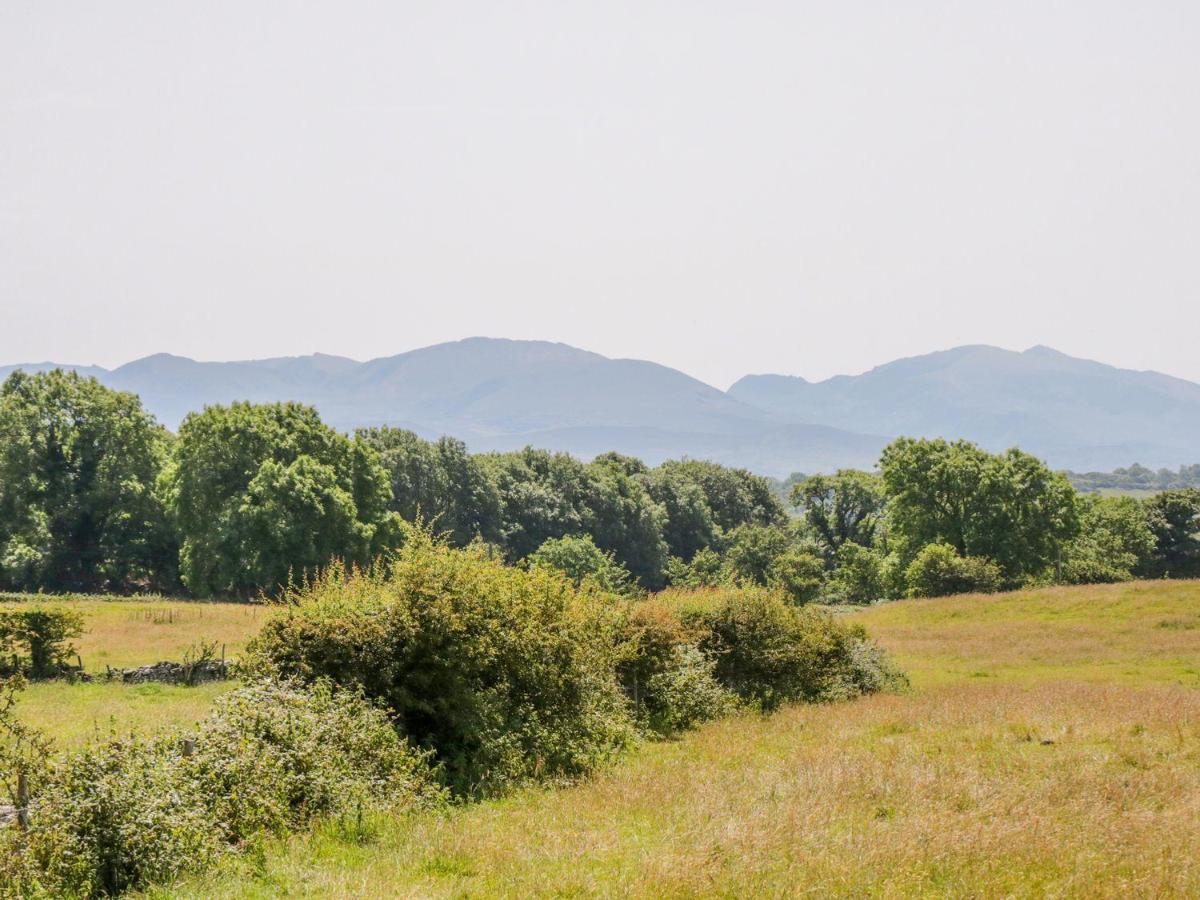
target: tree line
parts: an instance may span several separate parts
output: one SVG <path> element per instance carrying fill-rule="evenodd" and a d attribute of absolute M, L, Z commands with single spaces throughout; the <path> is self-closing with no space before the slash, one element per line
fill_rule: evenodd
<path fill-rule="evenodd" d="M 1200 464 L 1181 465 L 1177 471 L 1166 468 L 1155 470 L 1135 463 L 1128 467 L 1117 468 L 1111 472 L 1066 473 L 1073 485 L 1082 492 L 1090 492 L 1107 489 L 1111 490 L 1162 491 L 1189 488 L 1200 488 Z"/>
<path fill-rule="evenodd" d="M 186 417 L 175 435 L 160 426 L 135 397 L 71 372 L 13 373 L 0 389 L 0 588 L 13 591 L 187 591 L 197 596 L 251 596 L 297 583 L 335 559 L 365 567 L 404 543 L 407 523 L 421 522 L 460 548 L 474 544 L 506 562 L 550 566 L 622 591 L 754 583 L 776 588 L 800 603 L 818 598 L 862 603 L 887 596 L 998 589 L 1032 583 L 1072 583 L 1200 574 L 1200 489 L 1169 490 L 1146 501 L 1080 495 L 1065 477 L 1019 449 L 993 455 L 965 441 L 898 439 L 884 451 L 877 472 L 844 471 L 795 480 L 785 504 L 764 477 L 699 460 L 674 460 L 652 467 L 622 454 L 607 453 L 590 462 L 543 450 L 474 454 L 452 437 L 430 442 L 399 428 L 371 428 L 344 435 L 322 422 L 315 409 L 295 403 L 213 405 Z"/>

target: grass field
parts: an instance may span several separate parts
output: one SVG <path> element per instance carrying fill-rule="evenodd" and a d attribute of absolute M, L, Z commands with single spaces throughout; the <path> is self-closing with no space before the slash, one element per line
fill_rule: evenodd
<path fill-rule="evenodd" d="M 532 791 L 443 814 L 370 822 L 369 837 L 348 841 L 335 826 L 273 847 L 252 864 L 163 890 L 160 897 L 597 895 L 660 896 L 986 896 L 1147 897 L 1200 895 L 1200 582 L 1162 582 L 894 603 L 854 614 L 909 669 L 912 692 L 820 707 L 792 707 L 768 718 L 742 717 L 711 724 L 677 742 L 648 745 L 619 766 L 571 789 Z"/>
<path fill-rule="evenodd" d="M 200 602 L 162 599 L 114 599 L 88 598 L 57 601 L 47 598 L 48 605 L 66 605 L 83 613 L 86 633 L 74 642 L 87 672 L 101 675 L 107 667 L 124 668 L 167 660 L 180 661 L 187 649 L 201 641 L 214 641 L 235 659 L 269 611 L 260 605 Z M 196 688 L 159 684 L 126 685 L 118 682 L 69 683 L 56 681 L 31 684 L 22 695 L 19 709 L 23 719 L 49 733 L 62 747 L 77 744 L 98 731 L 142 732 L 191 723 L 206 713 L 213 699 L 228 684 L 206 684 Z"/>

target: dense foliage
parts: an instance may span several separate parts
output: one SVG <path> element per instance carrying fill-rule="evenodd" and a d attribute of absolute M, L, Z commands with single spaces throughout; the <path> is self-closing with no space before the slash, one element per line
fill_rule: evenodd
<path fill-rule="evenodd" d="M 58 675 L 69 668 L 69 661 L 76 651 L 69 641 L 82 635 L 84 623 L 80 612 L 65 606 L 47 606 L 40 604 L 0 604 L 0 675 L 22 674 L 34 678 L 45 678 Z"/>
<path fill-rule="evenodd" d="M 1072 484 L 1083 493 L 1104 490 L 1144 491 L 1156 492 L 1186 488 L 1200 488 L 1200 464 L 1183 465 L 1176 471 L 1165 468 L 1154 470 L 1136 463 L 1128 467 L 1115 469 L 1111 472 L 1066 473 Z"/>
<path fill-rule="evenodd" d="M 536 567 L 526 570 L 504 566 L 475 549 L 455 550 L 416 530 L 386 568 L 351 572 L 335 566 L 302 590 L 288 594 L 288 606 L 267 623 L 249 650 L 266 669 L 305 678 L 327 677 L 340 684 L 353 685 L 389 705 L 411 740 L 435 751 L 449 784 L 462 794 L 486 793 L 532 777 L 572 776 L 589 770 L 623 747 L 632 736 L 613 676 L 617 641 L 614 608 L 603 594 L 576 591 L 561 574 Z"/>
<path fill-rule="evenodd" d="M 364 566 L 393 552 L 402 541 L 402 522 L 422 523 L 456 547 L 478 545 L 504 561 L 558 569 L 619 594 L 673 587 L 770 586 L 799 604 L 817 600 L 863 603 L 925 590 L 911 580 L 940 560 L 943 586 L 961 581 L 951 570 L 971 570 L 975 589 L 991 587 L 989 562 L 1000 572 L 995 587 L 1200 575 L 1200 488 L 1176 488 L 1143 501 L 1078 495 L 1064 476 L 1016 449 L 994 455 L 966 441 L 899 439 L 884 450 L 878 474 L 849 470 L 777 482 L 701 460 L 669 461 L 652 468 L 631 457 L 609 452 L 590 462 L 538 449 L 472 455 L 457 439 L 424 440 L 412 432 L 384 427 L 343 435 L 323 424 L 315 410 L 296 404 L 214 406 L 186 418 L 176 438 L 159 428 L 134 398 L 70 373 L 13 374 L 0 392 L 0 590 L 187 590 L 196 595 L 276 595 L 336 560 Z M 1193 471 L 1154 474 L 1135 466 L 1117 473 L 1141 483 L 1183 484 Z M 932 545 L 950 546 L 960 563 L 937 551 L 914 569 L 923 549 Z"/>
<path fill-rule="evenodd" d="M 154 485 L 168 453 L 169 437 L 132 395 L 103 388 L 97 381 L 61 371 L 31 376 L 19 371 L 8 377 L 0 391 L 0 586 L 20 590 L 123 590 L 172 581 L 176 553 Z"/>
<path fill-rule="evenodd" d="M 13 759 L 13 747 L 0 741 L 0 756 L 7 770 L 15 760 L 25 768 L 31 782 L 29 829 L 0 828 L 0 895 L 8 897 L 94 897 L 115 895 L 148 882 L 168 880 L 183 871 L 200 869 L 224 854 L 267 836 L 298 827 L 315 817 L 359 813 L 365 804 L 401 809 L 438 802 L 442 796 L 424 757 L 401 740 L 385 712 L 356 695 L 319 682 L 310 688 L 264 680 L 244 686 L 218 699 L 213 713 L 192 733 L 145 738 L 112 736 L 74 752 Z M 14 725 L 6 706 L 0 713 L 0 726 Z"/>
<path fill-rule="evenodd" d="M 250 648 L 252 664 L 275 674 L 308 680 L 322 678 L 361 690 L 394 710 L 399 729 L 418 746 L 431 750 L 452 790 L 465 795 L 490 794 L 526 780 L 576 776 L 596 767 L 631 742 L 638 728 L 668 734 L 743 702 L 766 709 L 790 699 L 817 700 L 879 690 L 891 677 L 863 647 L 865 636 L 814 610 L 797 608 L 778 592 L 759 587 L 662 593 L 648 599 L 623 601 L 585 578 L 579 588 L 560 572 L 534 565 L 526 569 L 506 566 L 476 547 L 459 551 L 417 530 L 387 567 L 365 572 L 333 567 L 315 582 L 289 595 L 288 604 L 270 619 Z"/>
<path fill-rule="evenodd" d="M 363 442 L 351 440 L 322 423 L 315 410 L 295 403 L 260 405 L 238 403 L 228 407 L 214 406 L 187 417 L 181 426 L 172 463 L 164 473 L 164 494 L 181 542 L 180 567 L 184 584 L 197 595 L 242 594 L 279 588 L 295 576 L 327 564 L 334 557 L 366 563 L 394 543 L 397 519 L 386 510 L 391 496 L 387 474 L 374 450 Z"/>

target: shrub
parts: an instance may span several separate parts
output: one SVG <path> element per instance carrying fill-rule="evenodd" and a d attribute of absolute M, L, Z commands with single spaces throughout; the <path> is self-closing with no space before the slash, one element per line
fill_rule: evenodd
<path fill-rule="evenodd" d="M 76 651 L 67 641 L 83 634 L 83 618 L 79 611 L 61 607 L 32 606 L 0 611 L 0 652 L 5 658 L 15 653 L 17 657 L 17 669 L 27 672 L 33 678 L 51 678 L 68 668 L 68 660 Z M 22 646 L 29 651 L 24 659 L 19 652 Z M 10 661 L 0 657 L 0 670 Z"/>
<path fill-rule="evenodd" d="M 538 567 L 556 570 L 565 574 L 577 588 L 587 579 L 600 589 L 614 594 L 627 595 L 636 592 L 631 575 L 615 558 L 612 552 L 606 552 L 597 547 L 589 535 L 548 539 L 524 561 L 530 567 Z"/>
<path fill-rule="evenodd" d="M 977 557 L 962 557 L 951 545 L 938 543 L 925 546 L 907 568 L 905 574 L 908 596 L 913 597 L 932 597 L 975 592 L 987 593 L 999 590 L 1002 584 L 1002 577 L 998 566 L 990 560 Z"/>
<path fill-rule="evenodd" d="M 295 684 L 261 682 L 247 685 L 220 699 L 210 717 L 199 726 L 190 756 L 178 736 L 147 739 L 115 737 L 43 763 L 33 782 L 29 831 L 7 829 L 0 836 L 0 859 L 8 864 L 0 880 L 4 895 L 91 897 L 114 894 L 207 865 L 224 853 L 264 834 L 283 832 L 313 819 L 376 803 L 398 808 L 434 802 L 440 797 L 424 758 L 398 736 L 385 713 L 359 696 L 319 683 L 309 691 Z"/>
<path fill-rule="evenodd" d="M 690 592 L 665 592 L 660 599 L 676 610 L 686 634 L 697 636 L 696 647 L 714 661 L 714 675 L 718 683 L 751 705 L 768 711 L 789 700 L 816 701 L 853 696 L 879 689 L 880 673 L 860 670 L 864 664 L 875 664 L 862 649 L 870 646 L 861 628 L 846 626 L 821 610 L 790 605 L 778 593 L 758 587 Z"/>
<path fill-rule="evenodd" d="M 362 572 L 334 568 L 305 588 L 288 595 L 289 605 L 269 619 L 247 653 L 255 664 L 305 679 L 328 677 L 336 683 L 357 687 L 394 709 L 400 728 L 418 745 L 433 750 L 449 785 L 460 794 L 488 793 L 526 779 L 577 775 L 588 771 L 624 746 L 632 736 L 632 723 L 615 677 L 619 609 L 610 596 L 574 588 L 562 574 L 539 568 L 514 570 L 472 551 L 454 550 L 417 530 L 386 569 Z"/>
<path fill-rule="evenodd" d="M 773 560 L 768 569 L 767 584 L 785 595 L 795 604 L 804 604 L 816 599 L 820 594 L 825 584 L 825 565 L 823 560 L 815 554 L 798 550 L 789 550 Z"/>
<path fill-rule="evenodd" d="M 716 661 L 692 645 L 678 645 L 673 648 L 667 665 L 647 680 L 643 710 L 645 726 L 658 734 L 671 735 L 731 712 L 736 706 L 736 696 L 716 680 Z"/>
<path fill-rule="evenodd" d="M 871 603 L 885 596 L 885 576 L 884 559 L 877 551 L 851 542 L 844 542 L 837 551 L 837 566 L 830 579 L 829 589 L 830 597 L 844 603 L 861 604 Z"/>
<path fill-rule="evenodd" d="M 737 699 L 716 681 L 714 661 L 694 645 L 703 632 L 685 627 L 676 610 L 670 605 L 653 598 L 631 604 L 623 620 L 621 660 L 618 667 L 620 681 L 633 706 L 636 719 L 644 730 L 664 735 L 669 735 L 730 711 Z"/>

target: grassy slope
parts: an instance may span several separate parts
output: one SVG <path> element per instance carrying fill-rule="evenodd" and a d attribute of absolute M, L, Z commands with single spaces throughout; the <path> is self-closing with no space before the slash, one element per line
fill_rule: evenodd
<path fill-rule="evenodd" d="M 105 667 L 124 668 L 166 660 L 180 661 L 188 648 L 202 640 L 223 644 L 230 658 L 236 657 L 267 614 L 266 607 L 243 604 L 178 601 L 158 599 L 94 599 L 48 600 L 49 605 L 68 605 L 85 615 L 85 634 L 74 641 L 88 673 L 104 673 Z M 155 684 L 136 685 L 102 682 L 75 684 L 48 682 L 33 684 L 23 693 L 19 709 L 25 720 L 45 730 L 64 746 L 81 742 L 100 730 L 147 731 L 194 722 L 206 713 L 214 696 L 229 685 L 210 684 L 195 688 Z"/>
<path fill-rule="evenodd" d="M 915 681 L 912 693 L 825 707 L 795 707 L 769 718 L 747 717 L 714 723 L 678 742 L 647 746 L 623 764 L 577 787 L 558 791 L 536 790 L 443 815 L 377 822 L 370 841 L 348 842 L 332 828 L 273 848 L 259 867 L 180 885 L 171 895 L 203 897 L 589 894 L 651 896 L 727 895 L 1148 896 L 1200 894 L 1200 583 L 1175 582 L 892 603 L 857 615 L 907 665 Z"/>

